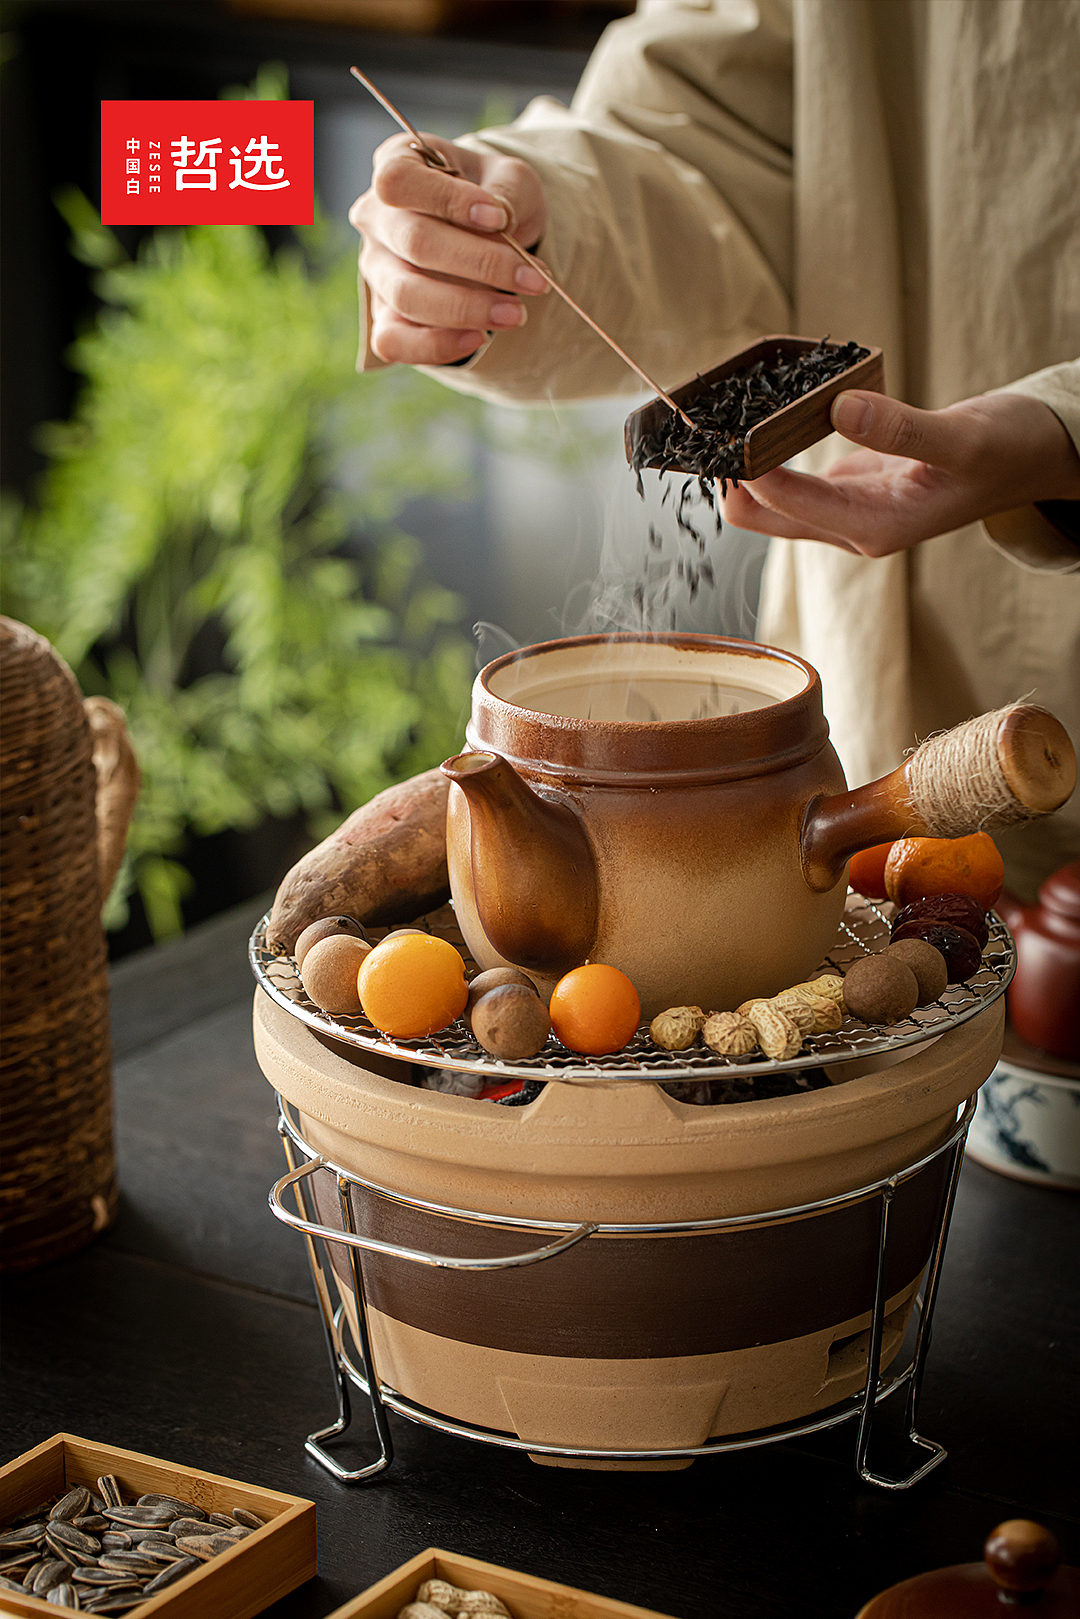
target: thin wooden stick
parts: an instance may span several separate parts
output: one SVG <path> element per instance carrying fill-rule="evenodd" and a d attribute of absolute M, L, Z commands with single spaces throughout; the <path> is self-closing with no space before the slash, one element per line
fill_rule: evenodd
<path fill-rule="evenodd" d="M 609 334 L 558 284 L 547 269 L 505 229 L 495 233 L 527 264 L 538 272 L 547 283 L 566 303 L 642 380 L 657 395 L 692 429 L 696 426 L 685 410 L 641 368 Z M 349 71 L 369 92 L 412 138 L 412 145 L 427 164 L 453 177 L 465 178 L 441 153 L 424 142 L 418 131 L 357 67 L 352 66 Z"/>

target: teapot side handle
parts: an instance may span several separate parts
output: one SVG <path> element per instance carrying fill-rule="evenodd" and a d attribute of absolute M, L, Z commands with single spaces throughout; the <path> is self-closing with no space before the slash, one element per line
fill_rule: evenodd
<path fill-rule="evenodd" d="M 819 795 L 806 806 L 800 839 L 803 873 L 808 886 L 815 892 L 827 892 L 841 880 L 851 856 L 863 849 L 907 835 L 925 835 L 920 825 L 914 823 L 908 799 L 904 767 L 900 768 L 877 781 L 836 795 Z"/>
<path fill-rule="evenodd" d="M 958 837 L 1019 823 L 1053 812 L 1070 797 L 1076 781 L 1076 757 L 1066 730 L 1054 716 L 1034 705 L 1015 704 L 977 717 L 921 743 L 902 766 L 877 781 L 845 793 L 815 798 L 805 809 L 801 839 L 803 874 L 810 888 L 820 893 L 832 888 L 841 878 L 847 861 L 857 851 L 905 836 Z"/>

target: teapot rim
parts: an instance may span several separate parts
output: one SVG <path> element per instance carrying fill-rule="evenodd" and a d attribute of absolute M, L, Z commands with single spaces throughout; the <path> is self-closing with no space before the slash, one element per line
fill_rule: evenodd
<path fill-rule="evenodd" d="M 687 632 L 624 632 L 558 638 L 515 649 L 486 664 L 474 681 L 472 715 L 466 734 L 470 747 L 498 752 L 528 774 L 557 777 L 573 776 L 625 785 L 662 780 L 686 784 L 771 774 L 809 762 L 827 745 L 829 730 L 823 710 L 819 675 L 809 662 L 783 649 L 729 637 Z M 525 706 L 491 690 L 491 680 L 499 671 L 525 660 L 577 647 L 619 644 L 661 644 L 685 651 L 720 652 L 787 665 L 804 675 L 803 688 L 755 709 L 697 719 L 661 720 L 599 720 L 556 714 Z"/>

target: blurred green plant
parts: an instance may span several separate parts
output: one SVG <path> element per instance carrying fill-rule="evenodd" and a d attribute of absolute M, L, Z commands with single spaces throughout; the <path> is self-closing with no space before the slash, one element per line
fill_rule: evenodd
<path fill-rule="evenodd" d="M 77 258 L 94 267 L 105 310 L 74 348 L 73 362 L 87 380 L 74 420 L 42 434 L 51 461 L 35 506 L 5 511 L 4 609 L 45 633 L 72 666 L 85 692 L 107 693 L 125 709 L 144 777 L 125 864 L 105 915 L 110 926 L 124 921 L 127 897 L 136 885 L 156 938 L 182 928 L 186 839 L 302 812 L 314 837 L 376 791 L 453 751 L 472 672 L 471 646 L 458 627 L 463 604 L 426 573 L 420 545 L 397 522 L 406 500 L 463 485 L 454 449 L 477 406 L 412 371 L 355 374 L 355 256 L 320 223 L 274 254 L 255 228 L 219 226 L 156 232 L 133 262 L 79 192 L 58 198 Z"/>

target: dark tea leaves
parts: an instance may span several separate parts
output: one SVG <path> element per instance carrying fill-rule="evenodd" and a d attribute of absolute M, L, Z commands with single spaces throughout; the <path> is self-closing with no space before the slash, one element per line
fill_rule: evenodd
<path fill-rule="evenodd" d="M 692 431 L 675 412 L 665 411 L 653 429 L 641 433 L 634 445 L 631 461 L 641 493 L 641 470 L 656 460 L 696 475 L 702 495 L 711 506 L 706 480 L 737 483 L 742 474 L 746 434 L 763 420 L 864 359 L 871 352 L 853 341 L 828 348 L 826 340 L 791 358 L 782 357 L 772 366 L 763 361 L 710 385 L 708 392 L 685 407 L 695 423 Z M 679 506 L 684 511 L 686 485 Z"/>

